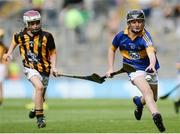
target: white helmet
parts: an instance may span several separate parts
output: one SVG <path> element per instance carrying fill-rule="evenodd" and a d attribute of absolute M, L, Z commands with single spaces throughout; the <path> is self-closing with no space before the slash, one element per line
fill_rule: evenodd
<path fill-rule="evenodd" d="M 23 16 L 23 20 L 27 28 L 28 26 L 28 22 L 36 21 L 39 20 L 40 21 L 41 20 L 41 16 L 39 12 L 34 10 L 30 10 L 26 12 L 25 12 Z"/>

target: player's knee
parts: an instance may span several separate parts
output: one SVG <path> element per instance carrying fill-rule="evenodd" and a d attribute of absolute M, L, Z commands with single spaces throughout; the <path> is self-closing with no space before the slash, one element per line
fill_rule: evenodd
<path fill-rule="evenodd" d="M 42 92 L 42 94 L 44 89 L 43 85 L 38 85 L 35 87 L 38 92 Z"/>

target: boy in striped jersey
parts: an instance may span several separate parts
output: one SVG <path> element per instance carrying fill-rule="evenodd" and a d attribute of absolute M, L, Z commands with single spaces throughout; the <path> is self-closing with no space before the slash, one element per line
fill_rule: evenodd
<path fill-rule="evenodd" d="M 153 45 L 153 42 L 149 32 L 144 28 L 145 26 L 145 19 L 144 12 L 141 10 L 133 10 L 128 12 L 127 17 L 127 28 L 123 31 L 122 31 L 115 35 L 111 46 L 108 53 L 108 62 L 109 68 L 106 74 L 108 76 L 106 77 L 111 77 L 111 73 L 113 72 L 113 68 L 114 64 L 116 50 L 119 49 L 120 52 L 123 57 L 123 63 L 129 64 L 133 66 L 136 70 L 136 72 L 129 73 L 128 75 L 132 83 L 141 91 L 142 95 L 143 96 L 135 96 L 133 99 L 134 104 L 136 105 L 136 109 L 134 112 L 135 118 L 138 120 L 142 119 L 141 118 L 144 106 L 146 104 L 150 111 L 153 119 L 160 132 L 164 132 L 165 130 L 160 112 L 159 112 L 156 104 L 155 101 L 157 101 L 157 94 L 158 80 L 157 71 L 160 67 L 156 56 L 156 51 Z"/>
<path fill-rule="evenodd" d="M 4 60 L 9 60 L 10 56 L 16 47 L 18 45 L 24 68 L 24 73 L 29 81 L 31 82 L 35 89 L 35 95 L 34 100 L 35 106 L 34 111 L 30 111 L 29 117 L 32 118 L 36 117 L 37 119 L 37 125 L 40 129 L 46 126 L 44 114 L 43 109 L 43 103 L 45 100 L 44 96 L 45 96 L 46 89 L 48 85 L 48 82 L 50 73 L 51 73 L 55 76 L 57 76 L 58 72 L 56 68 L 56 50 L 55 46 L 54 39 L 51 33 L 48 32 L 41 29 L 41 16 L 39 12 L 34 10 L 30 10 L 26 12 L 25 12 L 23 16 L 23 20 L 25 24 L 25 26 L 24 30 L 19 33 L 14 34 L 10 47 L 7 53 L 3 56 Z"/>

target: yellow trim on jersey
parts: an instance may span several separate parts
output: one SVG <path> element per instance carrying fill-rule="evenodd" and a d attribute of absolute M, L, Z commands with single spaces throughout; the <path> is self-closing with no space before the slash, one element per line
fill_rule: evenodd
<path fill-rule="evenodd" d="M 114 52 L 115 51 L 118 49 L 112 45 L 111 48 Z"/>
<path fill-rule="evenodd" d="M 46 51 L 47 39 L 44 35 L 42 43 L 42 54 L 44 65 L 46 68 L 46 72 L 49 72 L 49 67 L 48 69 L 49 63 L 45 60 L 43 59 L 46 59 L 46 53 L 47 55 Z"/>
<path fill-rule="evenodd" d="M 140 58 L 144 58 L 148 55 L 147 54 L 146 50 L 143 50 L 139 52 Z"/>
<path fill-rule="evenodd" d="M 56 50 L 54 49 L 53 49 L 49 51 L 49 55 L 51 55 L 56 54 Z"/>
<path fill-rule="evenodd" d="M 25 58 L 25 51 L 22 46 L 21 48 L 20 46 L 20 51 L 23 61 Z M 23 45 L 21 39 L 19 35 L 18 40 L 19 44 L 22 45 Z M 14 38 L 14 42 L 15 44 L 15 40 Z"/>
<path fill-rule="evenodd" d="M 126 50 L 121 50 L 120 52 L 123 57 L 129 59 L 131 59 L 129 55 L 129 52 Z"/>
<path fill-rule="evenodd" d="M 146 51 L 147 53 L 152 52 L 156 52 L 155 48 L 151 45 L 152 46 L 148 46 L 146 49 Z"/>
<path fill-rule="evenodd" d="M 38 70 L 41 72 L 43 72 L 43 69 L 41 63 L 37 63 Z"/>
<path fill-rule="evenodd" d="M 14 34 L 11 42 L 14 46 L 15 45 L 17 44 L 15 41 L 15 36 Z"/>

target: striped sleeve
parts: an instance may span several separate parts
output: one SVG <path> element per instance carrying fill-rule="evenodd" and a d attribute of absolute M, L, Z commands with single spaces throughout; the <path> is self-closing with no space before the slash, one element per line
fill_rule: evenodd
<path fill-rule="evenodd" d="M 11 43 L 15 44 L 19 44 L 18 39 L 18 34 L 14 34 L 12 39 Z"/>
<path fill-rule="evenodd" d="M 156 52 L 155 48 L 154 48 L 152 39 L 149 33 L 148 34 L 147 30 L 143 36 L 143 39 L 145 47 L 147 52 Z"/>
<path fill-rule="evenodd" d="M 146 31 L 144 35 L 143 34 L 143 39 L 145 44 L 145 48 L 146 47 L 153 45 L 153 42 L 151 37 L 150 34 L 149 35 Z"/>

